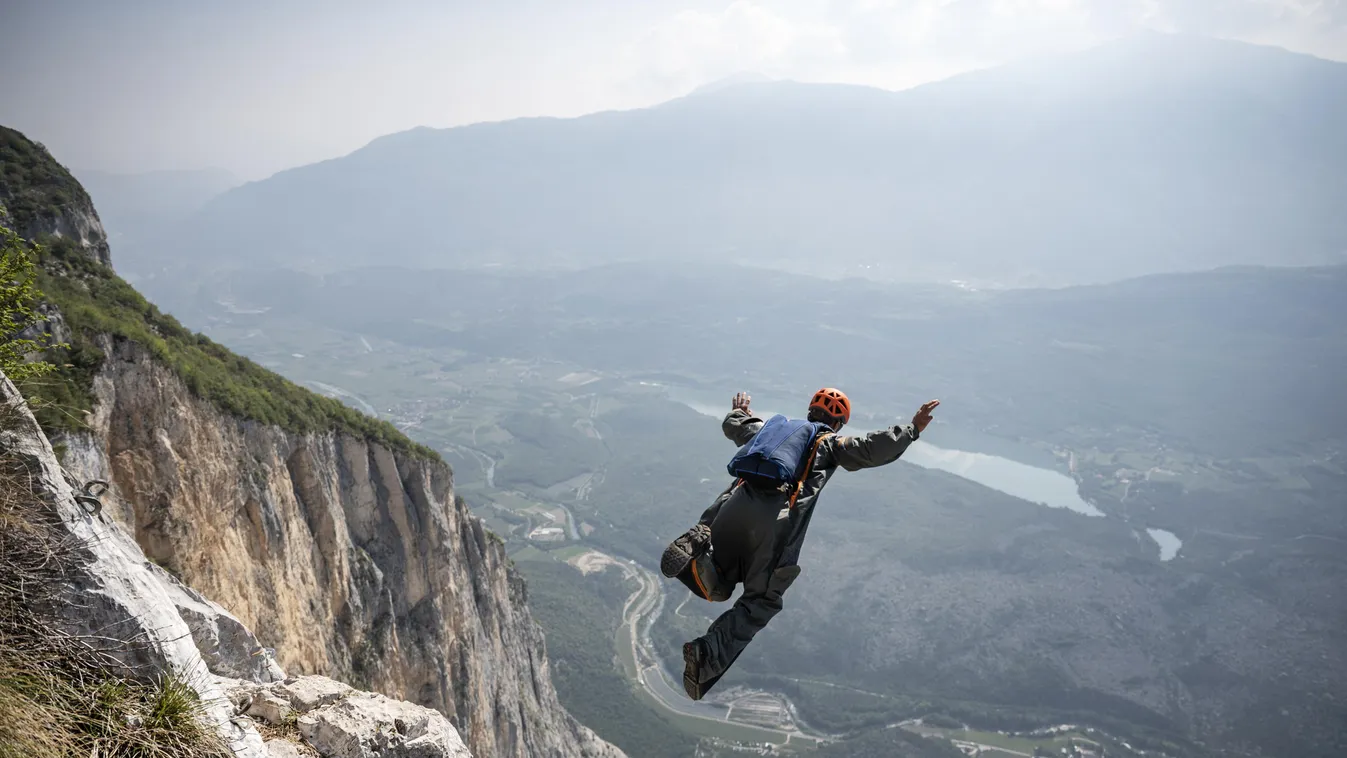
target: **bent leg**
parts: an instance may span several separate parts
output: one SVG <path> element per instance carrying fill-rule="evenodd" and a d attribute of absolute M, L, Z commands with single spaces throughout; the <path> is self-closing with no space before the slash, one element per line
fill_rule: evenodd
<path fill-rule="evenodd" d="M 792 565 L 780 567 L 776 571 L 761 577 L 752 577 L 745 585 L 745 592 L 733 606 L 713 622 L 704 636 L 698 639 L 705 645 L 705 659 L 701 664 L 697 675 L 703 695 L 724 674 L 755 636 L 783 608 L 783 594 L 800 572 L 800 567 Z"/>
<path fill-rule="evenodd" d="M 666 577 L 675 578 L 687 570 L 691 562 L 706 552 L 711 543 L 711 531 L 709 526 L 699 523 L 669 544 L 661 555 L 661 571 Z"/>
<path fill-rule="evenodd" d="M 666 577 L 679 579 L 696 593 L 697 589 L 681 576 L 692 562 L 707 551 L 711 544 L 711 525 L 724 503 L 735 491 L 732 484 L 704 511 L 697 524 L 667 546 L 661 557 L 661 571 Z"/>

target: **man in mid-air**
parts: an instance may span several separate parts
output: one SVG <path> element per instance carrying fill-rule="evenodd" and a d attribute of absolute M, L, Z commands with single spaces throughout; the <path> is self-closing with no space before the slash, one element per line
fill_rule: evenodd
<path fill-rule="evenodd" d="M 850 401 L 841 391 L 826 387 L 813 394 L 805 421 L 793 421 L 778 415 L 764 422 L 749 410 L 750 395 L 738 392 L 721 426 L 726 437 L 741 447 L 727 468 L 736 479 L 701 516 L 697 525 L 673 541 L 662 554 L 661 569 L 665 576 L 678 579 L 696 595 L 713 602 L 727 601 L 740 582 L 745 588 L 738 601 L 711 624 L 706 634 L 683 645 L 685 690 L 692 700 L 700 700 L 715 684 L 755 636 L 782 608 L 782 595 L 799 574 L 798 557 L 818 495 L 838 467 L 851 471 L 885 465 L 898 459 L 928 425 L 939 400 L 924 403 L 909 423 L 859 436 L 841 436 L 836 433 L 850 420 Z"/>

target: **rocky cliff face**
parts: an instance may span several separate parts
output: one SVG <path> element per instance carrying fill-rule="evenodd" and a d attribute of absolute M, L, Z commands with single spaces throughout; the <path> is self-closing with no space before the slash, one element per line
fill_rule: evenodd
<path fill-rule="evenodd" d="M 77 242 L 92 258 L 105 265 L 111 266 L 110 248 L 105 231 L 88 193 L 66 170 L 56 163 L 42 146 L 29 140 L 17 131 L 0 125 L 0 162 L 4 169 L 0 182 L 0 221 L 24 238 L 31 239 L 49 235 L 67 238 Z"/>
<path fill-rule="evenodd" d="M 0 457 L 6 466 L 26 471 L 31 493 L 49 514 L 60 549 L 49 557 L 62 563 L 55 595 L 64 609 L 56 624 L 119 661 L 112 671 L 147 681 L 172 673 L 195 690 L 203 705 L 200 717 L 218 732 L 234 758 L 271 758 L 317 754 L 323 758 L 472 758 L 456 729 L 437 711 L 353 688 L 322 677 L 286 677 L 271 654 L 239 620 L 150 562 L 129 535 L 102 513 L 97 497 L 79 501 L 79 481 L 64 470 L 18 391 L 0 371 Z M 257 725 L 271 726 L 271 736 L 265 741 Z M 71 686 L 98 686 L 99 682 L 82 682 Z"/>
<path fill-rule="evenodd" d="M 83 200 L 53 216 L 35 216 L 21 229 L 16 231 L 25 238 L 32 239 L 48 235 L 69 238 L 83 247 L 92 258 L 105 265 L 111 266 L 110 248 L 103 225 L 86 196 Z"/>
<path fill-rule="evenodd" d="M 381 447 L 340 434 L 301 436 L 224 416 L 189 394 L 184 384 L 132 343 L 105 341 L 107 359 L 95 382 L 94 434 L 70 437 L 65 463 L 78 476 L 112 483 L 112 514 L 130 530 L 149 558 L 238 616 L 292 673 L 317 673 L 437 709 L 449 717 L 477 755 L 562 758 L 622 755 L 572 719 L 559 704 L 551 683 L 541 630 L 527 612 L 525 583 L 509 565 L 503 547 L 453 494 L 450 471 L 443 463 L 398 456 Z"/>

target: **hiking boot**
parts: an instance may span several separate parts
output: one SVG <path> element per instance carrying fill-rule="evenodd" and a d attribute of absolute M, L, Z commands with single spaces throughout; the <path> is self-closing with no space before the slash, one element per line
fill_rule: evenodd
<path fill-rule="evenodd" d="M 683 651 L 685 666 L 683 677 L 683 683 L 686 693 L 692 700 L 697 701 L 701 699 L 705 692 L 704 687 L 700 680 L 700 674 L 708 655 L 706 643 L 702 639 L 697 639 L 684 644 Z"/>
<path fill-rule="evenodd" d="M 671 578 L 677 578 L 693 560 L 705 553 L 710 544 L 711 534 L 709 526 L 702 524 L 698 524 L 670 544 L 663 553 L 661 560 L 661 570 L 664 576 Z"/>

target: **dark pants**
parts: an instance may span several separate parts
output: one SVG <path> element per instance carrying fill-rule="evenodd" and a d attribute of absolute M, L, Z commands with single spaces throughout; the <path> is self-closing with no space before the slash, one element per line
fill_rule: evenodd
<path fill-rule="evenodd" d="M 715 620 L 701 639 L 707 645 L 708 659 L 698 676 L 708 692 L 753 639 L 783 607 L 783 595 L 801 571 L 797 565 L 783 565 L 773 569 L 776 541 L 787 537 L 778 525 L 776 510 L 765 510 L 758 499 L 755 503 L 735 497 L 719 508 L 711 525 L 714 549 L 691 563 L 677 578 L 696 595 L 713 602 L 724 602 L 731 596 L 741 577 L 744 591 L 738 600 Z M 755 524 L 743 524 L 743 515 L 748 515 Z"/>

